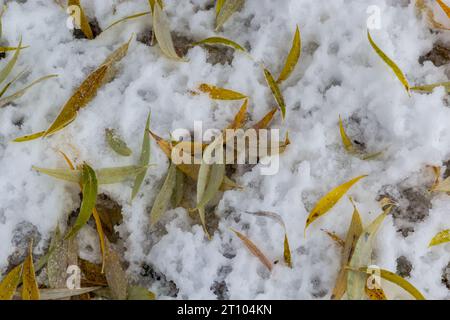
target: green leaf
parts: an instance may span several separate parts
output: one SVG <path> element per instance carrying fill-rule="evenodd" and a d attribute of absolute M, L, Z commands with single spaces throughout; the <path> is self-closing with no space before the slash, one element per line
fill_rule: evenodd
<path fill-rule="evenodd" d="M 216 31 L 237 11 L 242 7 L 245 1 L 243 0 L 225 0 L 223 4 L 221 5 L 220 10 L 217 14 L 216 19 Z"/>
<path fill-rule="evenodd" d="M 150 215 L 151 226 L 154 226 L 160 219 L 162 215 L 166 212 L 176 185 L 176 179 L 177 173 L 176 175 L 177 169 L 175 164 L 171 163 L 165 180 L 163 185 L 160 191 L 155 199 Z"/>
<path fill-rule="evenodd" d="M 401 70 L 394 61 L 389 58 L 376 44 L 373 40 L 371 36 L 369 30 L 367 33 L 369 41 L 372 47 L 384 62 L 392 69 L 399 80 L 403 85 L 408 93 L 409 95 L 410 93 L 410 86 L 406 77 Z"/>
<path fill-rule="evenodd" d="M 219 14 L 226 0 L 216 0 L 215 9 L 216 15 L 216 19 Z"/>
<path fill-rule="evenodd" d="M 274 79 L 272 75 L 268 69 L 264 68 L 264 72 L 265 78 L 270 89 L 280 109 L 282 114 L 282 118 L 284 119 L 286 114 L 286 107 L 285 103 L 284 98 L 278 85 Z"/>
<path fill-rule="evenodd" d="M 149 5 L 150 5 L 152 12 L 154 9 L 155 1 L 157 1 L 157 3 L 161 6 L 159 7 L 164 8 L 164 5 L 163 0 L 149 0 Z"/>
<path fill-rule="evenodd" d="M 0 72 L 0 83 L 4 82 L 9 75 L 13 69 L 17 61 L 20 54 L 22 42 L 22 38 L 20 38 L 19 44 L 15 52 L 15 53 L 11 59 Z"/>
<path fill-rule="evenodd" d="M 150 119 L 150 113 L 149 111 L 143 136 L 143 139 L 141 153 L 139 163 L 141 167 L 147 168 L 142 172 L 136 175 L 136 176 L 131 196 L 131 201 L 135 198 L 145 178 L 150 159 L 150 139 L 149 135 Z"/>
<path fill-rule="evenodd" d="M 243 52 L 247 52 L 247 51 L 244 47 L 233 41 L 223 37 L 210 37 L 197 42 L 193 42 L 192 46 L 205 45 L 223 45 Z"/>
<path fill-rule="evenodd" d="M 280 83 L 287 79 L 295 68 L 299 60 L 301 53 L 301 41 L 300 32 L 297 24 L 296 30 L 291 49 L 286 60 L 285 65 L 279 76 L 276 83 Z"/>
<path fill-rule="evenodd" d="M 448 230 L 444 230 L 435 235 L 431 241 L 430 242 L 429 247 L 431 247 L 439 245 L 450 242 L 450 229 L 446 229 Z"/>
<path fill-rule="evenodd" d="M 264 264 L 269 271 L 272 271 L 273 267 L 272 263 L 262 252 L 250 239 L 241 233 L 233 229 L 231 229 L 238 237 L 254 256 L 255 256 L 260 260 L 262 264 Z"/>
<path fill-rule="evenodd" d="M 111 129 L 107 129 L 106 128 L 105 133 L 106 140 L 109 146 L 118 154 L 124 156 L 130 156 L 132 153 L 131 149 L 127 146 L 126 142 L 123 141 L 121 137 L 116 134 L 115 130 Z"/>
<path fill-rule="evenodd" d="M 78 26 L 86 37 L 88 39 L 93 39 L 94 37 L 92 30 L 90 26 L 89 21 L 86 16 L 83 8 L 81 5 L 79 0 L 68 0 L 68 7 L 72 6 L 76 6 L 79 8 L 80 20 L 80 26 Z"/>
<path fill-rule="evenodd" d="M 65 237 L 66 240 L 72 237 L 77 234 L 80 229 L 87 223 L 91 216 L 93 210 L 95 206 L 97 196 L 98 188 L 98 184 L 96 174 L 94 170 L 88 165 L 84 164 L 82 168 L 82 172 L 81 176 L 82 186 L 83 199 L 81 205 L 79 214 L 72 229 L 68 233 Z"/>

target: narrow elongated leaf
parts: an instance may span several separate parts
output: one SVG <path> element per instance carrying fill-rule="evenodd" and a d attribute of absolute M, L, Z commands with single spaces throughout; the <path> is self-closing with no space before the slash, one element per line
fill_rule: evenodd
<path fill-rule="evenodd" d="M 49 136 L 64 128 L 65 127 L 75 120 L 77 114 L 80 109 L 87 106 L 94 98 L 101 87 L 107 82 L 112 79 L 116 71 L 115 64 L 121 60 L 127 53 L 131 39 L 117 49 L 110 55 L 106 59 L 101 66 L 89 75 L 66 103 L 55 120 L 45 132 L 44 137 Z"/>
<path fill-rule="evenodd" d="M 247 96 L 232 90 L 226 89 L 203 83 L 199 86 L 198 90 L 204 93 L 207 93 L 211 99 L 222 100 L 240 100 L 245 99 L 248 97 Z"/>
<path fill-rule="evenodd" d="M 154 300 L 156 299 L 156 295 L 154 293 L 143 287 L 137 286 L 130 286 L 128 289 L 128 300 Z"/>
<path fill-rule="evenodd" d="M 239 238 L 254 256 L 256 256 L 266 268 L 270 271 L 272 271 L 273 265 L 272 263 L 262 252 L 252 241 L 241 233 L 233 229 L 231 229 Z"/>
<path fill-rule="evenodd" d="M 378 288 L 369 289 L 366 285 L 365 290 L 365 292 L 367 296 L 370 300 L 377 300 L 375 301 L 382 300 L 387 300 L 387 298 L 383 290 L 384 289 Z"/>
<path fill-rule="evenodd" d="M 368 33 L 368 38 L 370 43 L 372 47 L 375 51 L 380 57 L 393 71 L 399 80 L 403 85 L 408 93 L 409 95 L 410 91 L 410 86 L 406 77 L 401 70 L 394 61 L 389 58 L 377 45 L 373 40 L 371 36 L 369 30 Z"/>
<path fill-rule="evenodd" d="M 78 26 L 86 37 L 88 39 L 93 39 L 94 37 L 92 30 L 90 26 L 89 21 L 86 16 L 83 8 L 81 5 L 79 0 L 69 0 L 68 3 L 68 7 L 72 6 L 76 6 L 79 8 L 80 20 L 80 25 Z"/>
<path fill-rule="evenodd" d="M 170 23 L 168 18 L 166 14 L 158 3 L 155 3 L 153 11 L 153 27 L 155 36 L 158 42 L 160 48 L 164 55 L 171 59 L 179 61 L 186 61 L 177 55 L 174 47 L 170 30 Z"/>
<path fill-rule="evenodd" d="M 270 111 L 258 122 L 254 125 L 251 127 L 256 130 L 265 129 L 269 126 L 272 121 L 274 116 L 278 110 L 278 108 L 275 108 Z"/>
<path fill-rule="evenodd" d="M 155 1 L 157 1 L 161 8 L 164 8 L 164 5 L 163 0 L 154 0 L 149 0 L 149 5 L 150 5 L 152 12 L 154 9 L 154 7 Z"/>
<path fill-rule="evenodd" d="M 366 266 L 371 265 L 371 259 L 375 237 L 382 223 L 392 207 L 385 210 L 362 232 L 357 242 L 352 256 L 348 264 L 350 268 L 358 270 L 360 268 Z M 347 276 L 347 295 L 349 300 L 359 300 L 363 299 L 367 275 L 362 275 L 356 272 L 349 272 Z"/>
<path fill-rule="evenodd" d="M 1 71 L 0 69 L 0 83 L 1 83 L 6 80 L 6 79 L 9 75 L 13 69 L 17 61 L 21 51 L 22 38 L 20 38 L 19 44 L 13 56 L 5 66 Z"/>
<path fill-rule="evenodd" d="M 221 27 L 222 27 L 225 22 L 237 11 L 241 8 L 245 1 L 243 0 L 225 0 L 223 4 L 221 6 L 220 10 L 217 15 L 216 20 L 216 31 Z"/>
<path fill-rule="evenodd" d="M 174 208 L 179 206 L 182 200 L 184 195 L 185 183 L 185 175 L 182 171 L 177 168 L 176 171 L 176 179 L 174 193 L 173 191 L 171 202 L 172 200 L 172 205 Z"/>
<path fill-rule="evenodd" d="M 242 128 L 247 120 L 247 115 L 248 99 L 245 99 L 244 102 L 240 108 L 233 121 L 227 128 L 228 129 L 234 129 L 234 130 Z"/>
<path fill-rule="evenodd" d="M 192 46 L 205 45 L 222 45 L 233 48 L 233 49 L 238 50 L 243 52 L 247 52 L 247 51 L 244 47 L 233 41 L 229 39 L 222 37 L 209 37 L 197 42 L 192 43 Z"/>
<path fill-rule="evenodd" d="M 288 79 L 292 72 L 295 68 L 299 60 L 301 53 L 301 40 L 300 33 L 299 29 L 297 25 L 291 49 L 289 53 L 282 71 L 281 72 L 277 80 L 277 83 L 280 83 L 287 79 Z"/>
<path fill-rule="evenodd" d="M 442 231 L 435 235 L 431 241 L 429 245 L 429 247 L 431 247 L 446 243 L 450 242 L 450 229 L 449 229 Z"/>
<path fill-rule="evenodd" d="M 23 264 L 22 279 L 23 284 L 22 285 L 22 300 L 39 300 L 40 296 L 38 285 L 36 279 L 33 261 L 32 251 L 33 245 L 31 240 L 30 244 L 28 254 Z"/>
<path fill-rule="evenodd" d="M 105 239 L 107 251 L 105 265 L 105 274 L 113 299 L 118 300 L 126 300 L 128 295 L 127 289 L 128 285 L 126 274 L 122 267 L 119 255 L 114 251 L 111 245 L 107 239 Z"/>
<path fill-rule="evenodd" d="M 150 215 L 151 226 L 154 226 L 160 219 L 162 215 L 166 212 L 176 185 L 176 176 L 177 176 L 176 172 L 177 170 L 175 165 L 171 163 L 165 180 L 163 185 L 154 202 Z"/>
<path fill-rule="evenodd" d="M 106 28 L 102 31 L 104 32 L 109 29 L 116 25 L 126 21 L 134 19 L 151 14 L 151 11 L 145 11 L 147 12 L 142 12 L 127 16 L 116 21 L 111 24 Z"/>
<path fill-rule="evenodd" d="M 81 205 L 79 214 L 72 229 L 68 233 L 65 238 L 66 239 L 70 238 L 77 234 L 80 229 L 87 223 L 92 214 L 96 201 L 98 189 L 98 184 L 96 175 L 94 170 L 88 165 L 84 163 L 82 170 L 82 177 L 81 175 L 82 187 L 83 199 Z"/>
<path fill-rule="evenodd" d="M 434 89 L 440 87 L 444 87 L 447 93 L 450 93 L 450 82 L 441 82 L 437 83 L 428 85 L 415 86 L 410 89 L 413 91 L 421 92 L 425 93 L 429 93 L 433 92 Z"/>
<path fill-rule="evenodd" d="M 141 167 L 147 168 L 148 165 L 150 160 L 150 138 L 148 133 L 150 125 L 150 119 L 151 113 L 150 115 L 150 111 L 147 117 L 145 129 L 143 135 L 142 145 L 140 158 L 139 163 Z M 147 172 L 146 168 L 144 171 L 136 175 L 131 195 L 131 201 L 135 198 L 145 178 Z"/>
<path fill-rule="evenodd" d="M 417 289 L 409 282 L 407 280 L 396 274 L 387 270 L 381 269 L 380 270 L 380 277 L 395 284 L 403 289 L 414 297 L 415 299 L 420 300 L 426 300 L 422 293 Z M 363 267 L 359 269 L 359 271 L 364 273 L 368 273 L 368 268 L 364 267 Z"/>
<path fill-rule="evenodd" d="M 442 9 L 446 14 L 449 19 L 450 19 L 450 7 L 449 7 L 441 0 L 437 0 L 438 3 Z"/>
<path fill-rule="evenodd" d="M 343 145 L 345 149 L 348 153 L 353 154 L 355 151 L 355 149 L 351 140 L 347 135 L 345 131 L 341 117 L 339 115 L 339 125 L 340 133 Z"/>
<path fill-rule="evenodd" d="M 18 49 L 18 47 L 0 47 L 0 52 L 1 52 L 4 53 L 2 52 L 14 51 Z M 24 46 L 20 47 L 20 49 L 25 49 L 29 47 L 27 46 Z"/>
<path fill-rule="evenodd" d="M 216 19 L 219 14 L 226 0 L 216 0 L 215 9 L 216 15 Z"/>
<path fill-rule="evenodd" d="M 437 192 L 450 192 L 450 177 L 447 178 L 442 181 L 439 181 L 432 189 L 432 191 Z"/>
<path fill-rule="evenodd" d="M 307 219 L 305 227 L 305 231 L 311 223 L 328 212 L 347 192 L 350 188 L 360 180 L 368 176 L 366 175 L 362 175 L 355 178 L 333 189 L 317 202 L 315 206 L 311 211 Z"/>
<path fill-rule="evenodd" d="M 17 99 L 21 97 L 32 87 L 39 83 L 51 78 L 57 77 L 59 75 L 49 75 L 40 78 L 34 81 L 30 84 L 11 95 L 0 99 L 0 108 L 4 107 L 12 102 Z"/>
<path fill-rule="evenodd" d="M 40 300 L 59 300 L 81 295 L 92 292 L 101 288 L 102 287 L 96 286 L 98 287 L 91 287 L 76 289 L 56 288 L 58 289 L 41 289 L 40 292 Z"/>
<path fill-rule="evenodd" d="M 130 149 L 120 136 L 117 135 L 113 129 L 107 129 L 106 128 L 105 133 L 106 140 L 109 146 L 118 154 L 124 156 L 130 156 L 132 153 L 131 149 Z"/>
<path fill-rule="evenodd" d="M 77 257 L 77 253 L 75 250 L 71 250 L 77 247 L 69 243 L 73 239 L 64 240 L 58 226 L 57 227 L 53 237 L 50 246 L 49 254 L 47 264 L 47 274 L 50 288 L 62 288 L 66 287 L 67 268 L 71 264 L 76 264 Z"/>
<path fill-rule="evenodd" d="M 19 284 L 21 279 L 23 265 L 21 264 L 12 269 L 5 277 L 4 277 L 0 283 L 0 300 L 12 300 Z"/>
<path fill-rule="evenodd" d="M 45 133 L 45 131 L 41 131 L 33 134 L 27 135 L 20 137 L 14 139 L 13 142 L 26 142 L 30 141 L 35 140 L 42 137 Z"/>
<path fill-rule="evenodd" d="M 286 107 L 285 103 L 284 98 L 281 93 L 280 89 L 278 85 L 274 79 L 272 75 L 268 69 L 264 68 L 264 72 L 265 78 L 270 89 L 280 109 L 282 114 L 282 118 L 284 119 L 286 114 Z"/>

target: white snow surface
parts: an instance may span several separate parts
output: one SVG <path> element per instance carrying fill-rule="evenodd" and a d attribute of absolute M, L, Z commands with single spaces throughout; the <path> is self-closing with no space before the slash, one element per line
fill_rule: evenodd
<path fill-rule="evenodd" d="M 326 216 L 318 220 L 304 233 L 305 221 L 315 202 L 330 189 L 360 174 L 369 174 L 349 192 L 358 206 L 366 225 L 381 212 L 377 199 L 383 186 L 425 186 L 433 176 L 427 165 L 441 165 L 450 158 L 450 113 L 444 89 L 440 88 L 428 95 L 409 94 L 368 44 L 366 23 L 368 6 L 375 3 L 381 10 L 381 29 L 371 31 L 374 40 L 404 71 L 412 84 L 448 81 L 448 66 L 437 67 L 428 61 L 421 65 L 417 60 L 432 49 L 434 42 L 449 42 L 448 33 L 431 33 L 425 20 L 417 19 L 413 2 L 393 0 L 362 1 L 356 0 L 247 0 L 242 10 L 232 16 L 219 34 L 214 32 L 214 8 L 210 0 L 168 0 L 165 5 L 173 33 L 197 40 L 218 34 L 245 45 L 257 61 L 261 61 L 276 75 L 281 72 L 297 23 L 302 33 L 303 51 L 299 66 L 281 87 L 287 104 L 287 116 L 284 122 L 277 118 L 272 127 L 288 131 L 292 143 L 280 159 L 280 170 L 275 176 L 262 176 L 257 166 L 250 171 L 232 176 L 244 189 L 225 192 L 215 211 L 220 223 L 210 242 L 199 225 L 194 223 L 184 208 L 168 211 L 156 231 L 149 227 L 149 212 L 167 171 L 168 160 L 152 140 L 151 160 L 156 166 L 150 168 L 137 198 L 130 204 L 132 181 L 99 188 L 123 206 L 124 222 L 118 229 L 124 240 L 129 278 L 139 280 L 142 263 L 148 264 L 177 285 L 179 299 L 215 299 L 214 282 L 226 283 L 226 297 L 233 299 L 329 299 L 340 265 L 340 249 L 321 229 L 331 230 L 344 237 L 354 208 L 345 196 Z M 6 270 L 9 256 L 17 249 L 12 242 L 14 228 L 23 221 L 33 224 L 42 236 L 35 253 L 44 252 L 55 226 L 80 205 L 78 186 L 39 174 L 31 169 L 32 165 L 53 168 L 66 166 L 57 150 L 62 150 L 79 163 L 85 161 L 98 168 L 138 163 L 146 115 L 152 110 L 151 130 L 166 138 L 176 128 L 192 129 L 194 121 L 203 121 L 204 128 L 223 128 L 231 121 L 240 103 L 213 102 L 204 95 L 194 96 L 188 92 L 203 82 L 238 90 L 250 96 L 249 112 L 253 121 L 257 121 L 275 105 L 260 68 L 244 55 L 235 52 L 232 64 L 209 64 L 205 48 L 195 47 L 189 50 L 186 64 L 166 59 L 157 46 L 150 47 L 133 40 L 128 54 L 119 64 L 120 69 L 114 80 L 103 87 L 93 101 L 80 111 L 75 121 L 62 131 L 49 138 L 23 143 L 9 142 L 16 137 L 46 129 L 75 89 L 110 53 L 132 35 L 151 27 L 151 18 L 147 16 L 117 26 L 93 40 L 75 39 L 66 25 L 67 14 L 50 0 L 9 1 L 3 20 L 3 40 L 12 46 L 23 36 L 23 44 L 31 46 L 22 52 L 16 71 L 29 67 L 28 82 L 45 74 L 60 75 L 35 87 L 13 105 L 0 109 L 0 270 Z M 430 299 L 450 299 L 450 292 L 441 281 L 443 270 L 450 260 L 450 244 L 428 249 L 428 243 L 437 232 L 450 227 L 450 196 L 432 195 L 429 216 L 413 225 L 415 230 L 405 238 L 398 230 L 401 223 L 388 216 L 377 238 L 375 264 L 395 272 L 397 257 L 404 255 L 413 265 L 410 281 Z M 123 16 L 148 10 L 148 1 L 95 0 L 82 2 L 89 17 L 96 17 L 102 29 Z M 372 161 L 363 161 L 347 154 L 342 146 L 338 128 L 339 114 L 346 124 L 351 116 L 357 116 L 361 123 L 349 126 L 348 134 L 359 137 L 372 152 L 386 148 L 382 158 Z M 285 220 L 292 250 L 293 269 L 283 264 L 283 228 L 272 221 L 244 213 L 260 210 L 277 212 Z M 272 261 L 281 260 L 270 274 L 229 229 L 244 232 Z M 115 128 L 133 151 L 132 157 L 119 157 L 106 145 L 104 128 Z M 162 299 L 170 298 L 157 281 L 149 287 Z M 21 88 L 23 80 L 12 88 Z"/>

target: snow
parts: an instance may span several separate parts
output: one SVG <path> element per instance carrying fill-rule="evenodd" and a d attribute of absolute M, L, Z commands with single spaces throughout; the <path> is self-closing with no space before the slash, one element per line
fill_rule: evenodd
<path fill-rule="evenodd" d="M 277 119 L 272 126 L 288 132 L 292 143 L 280 159 L 280 171 L 274 176 L 262 176 L 258 168 L 232 176 L 245 189 L 225 192 L 217 207 L 218 228 L 211 241 L 207 240 L 200 225 L 196 224 L 185 209 L 178 208 L 168 211 L 157 231 L 149 228 L 149 210 L 167 171 L 168 159 L 152 141 L 151 167 L 137 199 L 130 204 L 131 182 L 99 188 L 123 207 L 124 223 L 118 228 L 124 241 L 129 278 L 139 280 L 142 263 L 150 265 L 178 287 L 177 299 L 215 299 L 214 282 L 226 282 L 225 297 L 233 299 L 329 299 L 340 265 L 340 250 L 320 229 L 332 230 L 344 238 L 353 209 L 346 197 L 304 233 L 306 217 L 316 201 L 331 188 L 362 174 L 370 175 L 350 190 L 367 226 L 380 211 L 377 199 L 384 185 L 396 188 L 407 180 L 412 186 L 424 187 L 432 175 L 425 165 L 440 165 L 450 158 L 450 111 L 442 87 L 427 95 L 407 94 L 403 87 L 369 45 L 366 34 L 367 1 L 357 0 L 314 1 L 302 0 L 247 0 L 242 10 L 231 17 L 220 34 L 248 47 L 252 56 L 278 75 L 290 47 L 296 24 L 300 27 L 304 50 L 298 67 L 282 87 L 287 107 L 287 120 Z M 58 78 L 46 81 L 32 89 L 13 106 L 0 109 L 0 270 L 6 270 L 9 256 L 17 249 L 12 242 L 14 227 L 23 222 L 34 224 L 42 236 L 36 252 L 43 252 L 57 223 L 79 207 L 79 187 L 32 172 L 32 164 L 52 168 L 66 166 L 57 150 L 62 150 L 79 163 L 85 161 L 98 168 L 137 163 L 146 116 L 152 110 L 151 130 L 166 138 L 177 128 L 193 129 L 194 121 L 202 121 L 204 128 L 224 128 L 239 108 L 239 103 L 215 103 L 203 95 L 193 96 L 188 92 L 203 82 L 234 89 L 251 97 L 249 112 L 253 121 L 257 121 L 275 105 L 260 69 L 244 55 L 235 52 L 232 65 L 208 64 L 206 50 L 200 47 L 189 49 L 187 63 L 174 62 L 164 57 L 157 45 L 152 48 L 133 40 L 128 55 L 120 62 L 117 77 L 100 90 L 97 96 L 66 129 L 50 138 L 20 144 L 9 142 L 16 137 L 46 129 L 74 90 L 90 72 L 133 33 L 139 33 L 151 26 L 150 17 L 143 17 L 117 26 L 92 41 L 75 39 L 66 25 L 67 14 L 51 1 L 9 1 L 3 20 L 3 39 L 11 46 L 17 44 L 21 35 L 29 48 L 23 51 L 15 70 L 30 69 L 27 82 L 47 74 L 59 74 Z M 442 194 L 431 197 L 432 208 L 425 219 L 414 224 L 414 232 L 405 238 L 398 230 L 403 223 L 388 216 L 377 239 L 375 264 L 395 272 L 397 257 L 404 255 L 414 265 L 410 279 L 429 299 L 450 299 L 450 292 L 441 281 L 441 276 L 450 259 L 450 244 L 428 249 L 428 241 L 439 231 L 450 227 L 449 216 L 450 196 Z M 404 71 L 412 84 L 422 84 L 448 80 L 448 66 L 436 67 L 429 61 L 419 65 L 418 58 L 429 52 L 437 41 L 448 43 L 448 33 L 430 33 L 425 20 L 416 19 L 414 4 L 409 1 L 379 0 L 375 3 L 381 10 L 381 29 L 370 31 L 374 40 Z M 197 40 L 214 35 L 214 9 L 209 0 L 165 1 L 173 33 Z M 146 1 L 103 0 L 83 2 L 88 16 L 97 18 L 102 29 L 123 16 L 148 10 Z M 372 151 L 386 150 L 381 158 L 373 161 L 363 161 L 346 154 L 341 144 L 338 127 L 339 114 L 349 126 L 349 134 L 357 136 Z M 284 230 L 273 221 L 244 213 L 259 210 L 278 212 L 285 221 L 293 255 L 293 270 L 282 263 Z M 229 229 L 242 231 L 272 260 L 281 260 L 270 274 Z M 104 128 L 115 128 L 133 151 L 131 158 L 118 157 L 105 145 Z M 163 299 L 170 298 L 156 280 L 149 287 Z M 82 235 L 93 238 L 91 230 L 85 230 Z M 360 123 L 347 120 L 352 117 L 358 118 Z M 13 87 L 20 88 L 25 81 Z"/>

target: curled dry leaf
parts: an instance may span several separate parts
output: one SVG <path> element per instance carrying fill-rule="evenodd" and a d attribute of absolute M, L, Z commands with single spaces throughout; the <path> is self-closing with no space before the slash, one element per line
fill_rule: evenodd
<path fill-rule="evenodd" d="M 226 0 L 221 3 L 220 4 L 219 8 L 216 7 L 216 31 L 221 27 L 222 27 L 225 22 L 237 11 L 242 7 L 245 1 L 243 0 Z"/>
<path fill-rule="evenodd" d="M 288 55 L 284 66 L 277 80 L 277 83 L 280 83 L 288 79 L 292 72 L 295 68 L 299 60 L 301 53 L 301 40 L 300 33 L 298 25 L 297 24 L 296 29 L 296 30 L 293 41 L 292 46 Z"/>
<path fill-rule="evenodd" d="M 19 284 L 21 279 L 23 264 L 20 264 L 14 268 L 1 280 L 0 285 L 0 300 L 12 300 Z"/>
<path fill-rule="evenodd" d="M 172 197 L 176 185 L 177 171 L 176 166 L 172 163 L 170 163 L 169 169 L 165 180 L 162 187 L 159 192 L 155 199 L 150 215 L 151 226 L 153 226 L 159 221 L 161 217 L 166 211 L 168 207 Z"/>
<path fill-rule="evenodd" d="M 429 247 L 431 247 L 439 245 L 450 242 L 450 229 L 446 229 L 448 230 L 444 230 L 435 235 L 431 241 L 430 242 Z"/>
<path fill-rule="evenodd" d="M 154 10 L 154 6 L 156 1 L 157 1 L 157 3 L 161 6 L 159 7 L 164 8 L 164 4 L 163 0 L 149 0 L 149 4 L 151 8 L 152 12 Z"/>
<path fill-rule="evenodd" d="M 32 252 L 33 244 L 31 240 L 30 244 L 28 254 L 23 264 L 22 275 L 22 300 L 40 300 L 40 294 L 38 286 L 36 279 Z"/>
<path fill-rule="evenodd" d="M 386 64 L 392 69 L 399 80 L 402 83 L 406 90 L 409 95 L 410 93 L 410 86 L 406 77 L 401 70 L 394 61 L 389 58 L 377 45 L 373 40 L 371 36 L 369 30 L 367 34 L 370 43 L 372 47 L 375 51 Z"/>
<path fill-rule="evenodd" d="M 105 133 L 106 140 L 109 146 L 118 154 L 124 156 L 130 156 L 132 153 L 131 149 L 127 146 L 126 142 L 119 136 L 117 134 L 114 129 L 107 129 L 106 128 Z"/>
<path fill-rule="evenodd" d="M 362 175 L 350 180 L 339 186 L 333 189 L 317 202 L 315 206 L 311 211 L 307 219 L 305 227 L 305 232 L 309 225 L 317 219 L 327 213 L 347 192 L 351 187 L 359 181 L 368 175 Z"/>
<path fill-rule="evenodd" d="M 425 0 L 416 0 L 415 5 L 419 12 L 424 12 L 426 15 L 428 22 L 429 26 L 435 29 L 450 30 L 450 28 L 449 28 L 445 26 L 441 23 L 437 21 L 436 21 L 434 13 L 432 8 L 431 8 L 426 4 Z"/>
<path fill-rule="evenodd" d="M 335 232 L 333 232 L 326 230 L 322 229 L 323 232 L 332 240 L 339 246 L 343 248 L 344 248 L 345 244 L 345 241 L 338 236 Z"/>
<path fill-rule="evenodd" d="M 68 7 L 75 6 L 79 8 L 79 20 L 80 24 L 81 25 L 77 26 L 83 33 L 86 37 L 88 39 L 92 40 L 94 37 L 92 30 L 90 26 L 89 21 L 85 14 L 83 7 L 81 5 L 79 0 L 68 0 Z M 78 22 L 76 20 L 76 18 L 74 22 Z"/>
<path fill-rule="evenodd" d="M 262 252 L 252 241 L 241 233 L 233 229 L 231 229 L 239 238 L 254 256 L 256 256 L 266 268 L 271 272 L 273 267 L 272 263 Z"/>
<path fill-rule="evenodd" d="M 226 129 L 232 129 L 234 130 L 242 128 L 247 120 L 247 113 L 248 103 L 248 99 L 245 99 L 244 102 L 240 108 L 233 121 Z"/>
<path fill-rule="evenodd" d="M 141 186 L 145 178 L 150 159 L 150 138 L 148 133 L 150 125 L 150 118 L 151 114 L 149 111 L 147 118 L 143 136 L 141 152 L 139 163 L 141 167 L 147 168 L 140 173 L 138 175 L 137 173 L 134 183 L 131 195 L 131 201 L 135 198 L 138 193 Z"/>
<path fill-rule="evenodd" d="M 199 91 L 208 94 L 211 99 L 222 100 L 240 100 L 245 99 L 248 97 L 247 96 L 235 91 L 203 83 L 198 88 Z"/>
<path fill-rule="evenodd" d="M 282 117 L 284 120 L 286 113 L 286 107 L 285 103 L 284 98 L 279 87 L 277 83 L 274 79 L 270 71 L 266 68 L 263 69 L 266 81 L 282 113 Z"/>
<path fill-rule="evenodd" d="M 436 184 L 435 184 L 431 190 L 431 191 L 438 192 L 450 192 L 450 177 L 449 177 L 445 179 L 441 181 L 440 181 Z"/>

